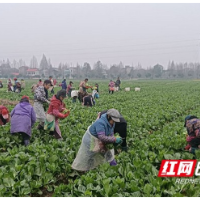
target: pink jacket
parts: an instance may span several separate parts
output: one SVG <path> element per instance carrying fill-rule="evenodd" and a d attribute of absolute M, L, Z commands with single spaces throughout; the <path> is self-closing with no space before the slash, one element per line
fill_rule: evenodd
<path fill-rule="evenodd" d="M 108 86 L 110 87 L 114 87 L 115 85 L 116 84 L 112 81 L 113 82 L 110 82 Z"/>

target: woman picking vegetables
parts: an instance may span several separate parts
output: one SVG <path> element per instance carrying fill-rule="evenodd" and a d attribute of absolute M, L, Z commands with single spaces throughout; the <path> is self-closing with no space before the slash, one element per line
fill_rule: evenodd
<path fill-rule="evenodd" d="M 51 81 L 49 80 L 45 80 L 43 86 L 40 86 L 36 88 L 34 96 L 34 106 L 33 106 L 36 113 L 37 122 L 38 120 L 40 123 L 37 128 L 39 130 L 45 129 L 44 128 L 44 124 L 46 117 L 45 115 L 44 104 L 47 103 L 49 104 L 50 102 L 48 100 L 48 89 L 49 89 L 51 85 Z"/>
<path fill-rule="evenodd" d="M 128 149 L 126 140 L 127 134 L 127 123 L 123 116 L 121 114 L 120 119 L 120 121 L 115 123 L 114 134 L 119 133 L 120 137 L 122 137 L 122 141 L 121 146 L 122 151 L 128 152 L 127 151 Z M 102 118 L 100 117 L 108 111 L 106 110 L 103 111 L 99 113 L 98 114 L 98 118 L 96 119 Z"/>
<path fill-rule="evenodd" d="M 119 145 L 122 141 L 121 137 L 114 137 L 114 132 L 115 122 L 119 122 L 120 120 L 120 113 L 115 109 L 110 109 L 106 113 L 102 115 L 100 119 L 96 120 L 87 130 L 83 136 L 81 145 L 77 155 L 72 165 L 72 168 L 78 171 L 87 171 L 95 168 L 99 165 L 104 163 L 105 162 L 109 162 L 111 166 L 117 165 L 117 164 L 114 158 L 114 149 L 110 150 L 108 146 L 108 144 L 115 143 Z"/>
<path fill-rule="evenodd" d="M 65 108 L 65 105 L 63 101 L 66 96 L 66 90 L 61 90 L 57 92 L 57 94 L 52 97 L 46 117 L 44 129 L 46 130 L 50 130 L 51 131 L 50 134 L 54 135 L 56 139 L 60 139 L 62 138 L 61 133 L 59 126 L 59 119 L 63 119 L 70 115 L 70 111 Z"/>
<path fill-rule="evenodd" d="M 113 95 L 115 88 L 114 90 L 115 84 L 115 82 L 111 80 L 110 81 L 110 82 L 108 86 L 109 88 L 109 94 L 112 93 Z"/>
<path fill-rule="evenodd" d="M 31 129 L 33 126 L 36 120 L 36 116 L 35 112 L 33 108 L 29 102 L 29 97 L 27 96 L 23 96 L 19 104 L 17 104 L 11 113 L 11 134 L 21 134 L 22 136 L 24 145 L 26 146 L 30 143 L 31 133 Z"/>
<path fill-rule="evenodd" d="M 7 108 L 5 106 L 1 105 L 0 106 L 0 126 L 4 125 L 9 122 L 9 112 Z"/>

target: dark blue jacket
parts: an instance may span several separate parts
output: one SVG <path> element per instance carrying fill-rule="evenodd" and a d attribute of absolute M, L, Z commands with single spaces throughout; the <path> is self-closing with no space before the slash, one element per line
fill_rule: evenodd
<path fill-rule="evenodd" d="M 63 80 L 61 86 L 62 84 L 62 89 L 66 90 L 67 89 L 67 85 L 65 80 Z"/>

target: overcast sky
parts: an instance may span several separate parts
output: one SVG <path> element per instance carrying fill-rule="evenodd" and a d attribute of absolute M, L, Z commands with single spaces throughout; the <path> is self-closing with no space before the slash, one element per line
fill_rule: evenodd
<path fill-rule="evenodd" d="M 92 65 L 99 60 L 103 63 L 109 65 L 122 61 L 126 65 L 131 65 L 135 66 L 139 63 L 145 68 L 160 63 L 166 68 L 170 59 L 176 62 L 196 62 L 200 61 L 200 53 L 199 49 L 200 37 L 200 27 L 199 23 L 200 17 L 200 4 L 0 4 L 0 60 L 9 58 L 11 62 L 14 59 L 18 60 L 21 58 L 25 60 L 28 66 L 31 58 L 34 54 L 40 63 L 43 54 L 52 61 L 53 66 L 57 67 L 60 62 L 64 63 L 81 64 L 88 62 Z"/>

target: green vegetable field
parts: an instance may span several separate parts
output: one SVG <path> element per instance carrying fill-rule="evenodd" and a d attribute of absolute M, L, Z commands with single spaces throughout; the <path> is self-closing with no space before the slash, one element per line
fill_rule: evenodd
<path fill-rule="evenodd" d="M 12 136 L 9 134 L 10 124 L 0 128 L 0 196 L 43 196 L 66 197 L 74 197 L 81 196 L 94 197 L 98 196 L 105 197 L 128 197 L 161 196 L 165 197 L 200 196 L 199 184 L 176 184 L 176 178 L 158 178 L 157 176 L 161 161 L 164 159 L 194 159 L 194 155 L 184 151 L 185 141 L 184 126 L 184 119 L 186 115 L 191 114 L 200 116 L 200 82 L 189 80 L 182 81 L 160 80 L 151 81 L 139 80 L 132 81 L 122 81 L 122 90 L 113 94 L 108 95 L 108 81 L 98 81 L 100 90 L 100 98 L 96 100 L 96 106 L 92 108 L 82 107 L 78 101 L 74 105 L 69 98 L 65 100 L 67 108 L 71 110 L 70 116 L 65 119 L 60 121 L 60 126 L 63 138 L 60 142 L 47 133 L 36 130 L 37 122 L 35 125 L 31 139 L 31 144 L 27 147 L 22 146 L 20 138 Z M 89 125 L 96 120 L 98 112 L 110 108 L 115 108 L 123 115 L 128 124 L 128 134 L 127 139 L 129 148 L 128 153 L 118 151 L 116 158 L 118 165 L 112 167 L 108 164 L 101 165 L 96 169 L 83 174 L 75 172 L 71 169 L 71 165 L 80 146 L 82 137 Z M 7 93 L 5 88 L 0 89 L 0 102 L 7 106 L 10 112 L 23 95 L 27 95 L 33 100 L 30 87 L 34 81 L 26 81 L 26 88 L 21 94 Z M 131 87 L 131 92 L 124 91 L 124 87 Z M 135 87 L 140 87 L 141 91 L 137 92 L 133 91 Z M 74 81 L 74 85 L 77 90 L 79 81 Z M 89 85 L 93 85 L 96 81 L 89 81 Z M 200 158 L 198 151 L 196 159 Z M 56 87 L 57 92 L 61 87 Z"/>

